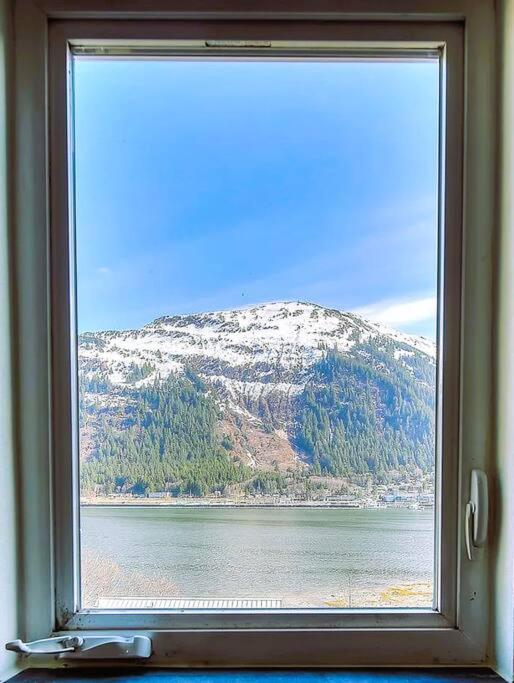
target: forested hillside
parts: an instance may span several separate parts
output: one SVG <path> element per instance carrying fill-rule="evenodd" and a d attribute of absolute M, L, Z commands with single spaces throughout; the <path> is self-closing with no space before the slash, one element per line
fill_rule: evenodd
<path fill-rule="evenodd" d="M 383 366 L 379 369 L 372 364 L 330 352 L 313 367 L 312 376 L 298 401 L 298 414 L 295 433 L 295 442 L 299 450 L 308 456 L 313 473 L 340 476 L 371 473 L 378 478 L 391 471 L 415 467 L 428 472 L 434 465 L 434 405 L 433 380 L 426 385 L 416 383 L 403 368 L 393 366 L 385 356 L 381 358 L 376 349 L 373 361 L 380 360 Z"/>
<path fill-rule="evenodd" d="M 103 422 L 97 432 L 94 452 L 81 466 L 81 480 L 83 491 L 100 487 L 105 492 L 128 491 L 138 494 L 167 490 L 176 495 L 185 494 L 201 496 L 216 490 L 224 491 L 226 484 L 248 480 L 253 472 L 247 467 L 233 462 L 228 455 L 229 445 L 226 440 L 220 439 L 216 429 L 219 411 L 212 399 L 206 395 L 206 386 L 195 376 L 191 374 L 185 377 L 173 377 L 136 390 L 126 390 L 129 408 L 125 412 L 122 423 L 116 426 Z M 89 416 L 82 414 L 83 426 Z M 83 382 L 82 390 L 88 388 Z"/>

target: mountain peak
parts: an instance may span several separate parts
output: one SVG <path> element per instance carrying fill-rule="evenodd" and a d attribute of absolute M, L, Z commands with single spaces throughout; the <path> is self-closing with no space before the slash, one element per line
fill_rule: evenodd
<path fill-rule="evenodd" d="M 196 329 L 209 330 L 242 331 L 274 328 L 287 340 L 292 335 L 304 338 L 310 337 L 311 341 L 320 333 L 325 336 L 333 333 L 334 339 L 324 339 L 323 343 L 338 346 L 338 337 L 345 327 L 354 329 L 358 327 L 359 337 L 381 336 L 409 346 L 433 358 L 437 355 L 434 342 L 424 337 L 406 334 L 364 317 L 357 313 L 330 308 L 311 302 L 295 300 L 280 300 L 242 306 L 237 308 L 187 314 L 178 314 L 162 316 L 145 326 L 142 330 L 156 330 L 162 328 L 187 328 L 192 331 Z"/>
<path fill-rule="evenodd" d="M 275 301 L 229 310 L 161 317 L 139 329 L 121 332 L 89 333 L 81 336 L 79 354 L 84 366 L 106 375 L 114 384 L 124 384 L 133 373 L 133 366 L 152 368 L 144 379 L 148 381 L 192 368 L 204 377 L 216 377 L 225 384 L 237 381 L 269 384 L 276 380 L 291 385 L 303 384 L 311 366 L 328 350 L 356 357 L 365 357 L 370 343 L 409 366 L 409 357 L 421 353 L 434 361 L 435 345 L 428 340 L 403 334 L 363 318 L 357 314 L 327 308 L 310 302 L 290 301 Z"/>
<path fill-rule="evenodd" d="M 330 310 L 320 305 L 308 302 L 289 300 L 280 300 L 253 304 L 249 304 L 233 308 L 180 314 L 171 314 L 159 317 L 150 324 L 168 320 L 184 318 L 189 319 L 197 317 L 213 318 L 245 316 L 254 312 L 274 314 L 283 313 L 289 313 L 301 310 Z"/>

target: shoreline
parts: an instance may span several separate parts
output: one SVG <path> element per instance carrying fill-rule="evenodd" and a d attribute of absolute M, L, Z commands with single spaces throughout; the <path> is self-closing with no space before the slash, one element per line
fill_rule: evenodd
<path fill-rule="evenodd" d="M 364 505 L 354 505 L 342 503 L 307 502 L 279 503 L 265 502 L 261 503 L 251 502 L 247 503 L 241 502 L 225 502 L 221 503 L 211 502 L 176 503 L 151 501 L 130 502 L 124 501 L 111 501 L 103 500 L 98 502 L 86 501 L 80 501 L 80 508 L 147 508 L 151 509 L 164 508 L 191 509 L 272 509 L 276 508 L 293 509 L 335 509 L 358 510 L 390 510 L 433 511 L 434 507 L 415 507 L 403 505 L 386 505 L 382 506 Z"/>
<path fill-rule="evenodd" d="M 313 505 L 291 504 L 242 504 L 238 503 L 230 504 L 205 504 L 201 503 L 189 504 L 162 504 L 150 503 L 146 504 L 122 503 L 81 503 L 79 507 L 84 508 L 164 508 L 191 509 L 254 509 L 263 508 L 267 509 L 278 508 L 283 508 L 296 509 L 300 508 L 315 509 L 346 509 L 351 510 L 368 509 L 386 509 L 384 508 L 379 508 L 359 506 L 333 505 L 327 504 Z"/>
<path fill-rule="evenodd" d="M 95 549 L 82 548 L 84 605 L 88 608 L 98 609 L 100 600 L 136 600 L 148 602 L 175 600 L 193 601 L 230 600 L 242 601 L 251 599 L 262 600 L 278 600 L 282 605 L 277 610 L 292 609 L 330 609 L 416 607 L 429 607 L 432 601 L 433 583 L 430 577 L 407 580 L 392 576 L 388 581 L 376 581 L 373 586 L 351 584 L 343 577 L 338 589 L 320 586 L 318 590 L 306 590 L 274 586 L 264 595 L 259 590 L 248 593 L 244 590 L 238 590 L 236 595 L 228 595 L 218 590 L 206 590 L 190 593 L 180 589 L 172 573 L 147 575 L 140 566 L 123 567 L 115 559 L 104 556 Z M 158 609 L 195 609 L 190 607 L 163 607 Z"/>

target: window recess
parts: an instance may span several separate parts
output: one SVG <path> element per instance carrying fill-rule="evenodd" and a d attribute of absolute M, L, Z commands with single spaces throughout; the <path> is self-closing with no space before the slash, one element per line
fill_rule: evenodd
<path fill-rule="evenodd" d="M 286 25 L 270 22 L 264 26 L 247 22 L 232 24 L 146 22 L 143 27 L 126 22 L 100 23 L 59 21 L 50 23 L 49 77 L 51 186 L 51 252 L 53 367 L 54 375 L 52 385 L 54 474 L 53 479 L 54 515 L 56 522 L 55 545 L 56 633 L 82 632 L 93 635 L 97 629 L 109 629 L 120 634 L 129 629 L 140 634 L 151 632 L 154 651 L 153 661 L 206 661 L 216 666 L 225 664 L 312 663 L 314 649 L 326 664 L 358 664 L 375 651 L 376 663 L 453 662 L 480 662 L 484 652 L 467 633 L 470 606 L 462 601 L 463 593 L 483 572 L 483 557 L 470 569 L 464 559 L 465 549 L 461 542 L 464 519 L 458 496 L 467 471 L 467 462 L 461 459 L 459 373 L 467 353 L 460 336 L 461 294 L 467 280 L 461 270 L 462 223 L 463 79 L 462 25 L 455 23 L 391 23 L 377 24 L 333 22 L 320 25 L 305 22 Z M 81 92 L 77 93 L 77 62 L 93 68 L 99 59 L 124 69 L 129 62 L 157 64 L 218 68 L 219 64 L 283 65 L 315 67 L 381 63 L 395 65 L 403 63 L 418 64 L 434 60 L 437 65 L 437 142 L 434 149 L 436 174 L 435 242 L 437 251 L 435 273 L 437 363 L 435 384 L 434 499 L 435 516 L 433 542 L 434 551 L 433 596 L 425 605 L 379 606 L 358 599 L 358 586 L 347 580 L 344 588 L 345 606 L 341 607 L 339 595 L 332 604 L 313 604 L 267 608 L 226 607 L 222 600 L 281 599 L 260 593 L 250 596 L 187 594 L 179 589 L 176 595 L 133 595 L 108 593 L 97 596 L 98 603 L 84 603 L 82 544 L 89 519 L 98 514 L 97 533 L 107 531 L 109 523 L 102 524 L 102 510 L 112 513 L 114 508 L 92 508 L 90 499 L 80 507 L 82 470 L 90 460 L 81 450 L 99 426 L 80 432 L 80 421 L 96 399 L 98 405 L 110 395 L 97 377 L 87 376 L 87 407 L 84 401 L 84 376 L 79 376 L 83 357 L 102 368 L 110 341 L 100 350 L 104 330 L 123 326 L 114 321 L 90 330 L 80 324 L 85 299 L 83 249 L 96 243 L 81 213 L 87 191 L 100 192 L 102 185 L 81 186 L 85 148 L 79 136 L 92 111 L 84 107 L 82 120 L 76 120 Z M 171 485 L 181 486 L 178 497 L 206 498 L 202 482 L 178 478 L 165 480 L 165 486 L 156 488 L 154 482 L 129 480 L 132 496 L 137 497 L 137 514 L 163 510 L 168 497 L 177 499 Z M 120 377 L 107 378 L 116 387 L 111 395 L 138 402 L 144 392 L 154 391 L 152 373 L 160 373 L 150 358 L 129 360 L 121 353 L 118 360 Z M 293 476 L 272 466 L 267 477 L 260 477 L 259 467 L 243 462 L 252 472 L 244 481 L 245 493 L 257 502 L 267 486 L 275 486 L 278 493 L 269 494 L 287 499 Z M 276 432 L 285 432 L 290 446 L 300 435 L 282 428 L 272 410 L 269 418 L 264 407 L 260 416 L 263 438 L 283 438 Z M 169 608 L 154 606 L 159 597 L 176 600 L 218 600 L 221 606 Z M 234 464 L 231 451 L 239 447 L 238 435 L 224 431 L 218 437 L 224 463 Z M 135 451 L 142 450 L 138 439 L 145 419 L 141 405 L 128 418 L 127 429 L 133 429 Z M 198 394 L 198 371 L 185 377 L 180 389 L 192 400 L 203 401 Z M 158 391 L 142 400 L 157 403 L 177 396 L 175 411 L 182 408 L 183 396 L 170 386 L 164 399 Z M 122 609 L 116 601 L 113 608 L 100 606 L 100 600 L 148 600 L 142 607 Z M 163 309 L 161 317 L 174 313 L 181 316 L 238 308 L 229 304 L 224 309 L 218 306 L 198 312 Z M 214 508 L 218 494 L 210 490 L 214 513 L 241 510 L 244 515 L 257 508 Z M 123 327 L 138 330 L 160 317 L 156 315 Z M 115 425 L 99 440 L 103 445 L 117 440 Z M 327 480 L 327 465 L 320 465 L 320 471 L 302 478 Z M 361 491 L 340 493 L 339 504 L 351 502 L 343 496 L 364 497 Z M 398 503 L 410 504 L 408 488 L 399 490 Z M 328 511 L 356 513 L 368 508 L 340 507 Z M 97 279 L 109 275 L 109 265 L 98 265 Z M 98 471 L 90 473 L 88 486 L 99 486 Z M 120 144 L 123 123 L 118 129 L 112 128 L 113 140 Z M 203 419 L 217 419 L 202 402 Z M 97 497 L 120 494 L 124 491 L 96 491 Z M 252 160 L 248 153 L 237 161 L 242 168 Z M 231 156 L 216 155 L 216 163 L 230 163 Z M 108 163 L 120 163 L 120 146 Z M 316 453 L 310 453 L 304 465 L 312 468 Z M 124 543 L 121 535 L 112 534 L 113 546 Z M 97 313 L 106 303 L 106 297 L 97 297 Z M 312 648 L 297 648 L 307 635 Z M 170 638 L 174 644 L 175 655 L 168 660 Z M 149 572 L 147 578 L 158 589 L 155 573 Z M 193 324 L 192 336 L 198 338 L 200 326 Z M 111 251 L 115 256 L 121 243 L 114 241 Z M 320 347 L 322 363 L 327 361 L 326 349 Z M 300 300 L 286 292 L 281 300 Z M 190 513 L 194 508 L 176 508 L 172 511 Z M 303 194 L 293 190 L 289 196 L 297 200 Z M 113 80 L 112 96 L 122 80 Z M 104 406 L 107 423 L 112 406 Z M 233 637 L 238 637 L 238 649 L 230 645 Z M 219 648 L 212 648 L 213 639 L 224 644 Z M 330 429 L 334 432 L 338 421 L 331 420 Z M 257 41 L 265 41 L 266 47 L 255 47 Z M 133 239 L 134 232 L 126 231 L 127 240 Z M 117 446 L 127 453 L 127 442 Z M 101 570 L 103 578 L 115 572 Z M 245 47 L 233 43 L 244 39 Z M 219 201 L 219 191 L 210 198 Z M 258 250 L 249 250 L 258 260 Z M 314 505 L 304 510 L 320 511 Z M 187 183 L 187 169 L 181 180 Z M 342 313 L 354 313 L 350 306 Z M 250 586 L 252 577 L 247 575 L 246 581 Z M 306 409 L 305 420 L 312 419 Z M 136 551 L 139 560 L 145 554 Z M 99 164 L 98 179 L 103 175 Z M 269 158 L 264 165 L 270 170 Z M 137 86 L 133 92 L 137 101 Z M 218 95 L 216 89 L 211 104 Z"/>

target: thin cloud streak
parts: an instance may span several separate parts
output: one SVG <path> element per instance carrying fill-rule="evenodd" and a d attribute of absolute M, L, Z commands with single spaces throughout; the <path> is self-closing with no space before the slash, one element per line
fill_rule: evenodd
<path fill-rule="evenodd" d="M 378 302 L 359 308 L 354 311 L 360 315 L 371 320 L 393 327 L 399 327 L 408 326 L 413 324 L 435 319 L 437 312 L 437 298 L 434 296 L 404 300 L 389 300 Z"/>

